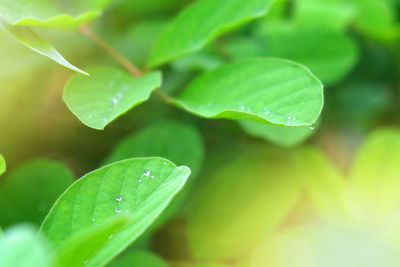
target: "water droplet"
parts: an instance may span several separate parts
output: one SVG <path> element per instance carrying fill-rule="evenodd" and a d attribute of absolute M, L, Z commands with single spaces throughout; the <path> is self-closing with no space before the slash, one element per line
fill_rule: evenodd
<path fill-rule="evenodd" d="M 117 196 L 116 199 L 116 201 L 120 202 L 121 200 L 122 202 L 122 197 L 121 196 Z"/>
<path fill-rule="evenodd" d="M 114 105 L 118 104 L 119 100 L 118 99 L 114 97 L 112 100 L 112 101 Z"/>
<path fill-rule="evenodd" d="M 287 117 L 289 121 L 291 119 L 293 118 L 290 116 Z"/>
<path fill-rule="evenodd" d="M 120 208 L 116 208 L 115 211 L 117 213 L 121 213 L 121 209 Z"/>
<path fill-rule="evenodd" d="M 141 183 L 143 181 L 142 178 L 138 178 L 137 182 L 138 180 L 138 183 Z"/>
<path fill-rule="evenodd" d="M 165 165 L 168 163 L 164 162 L 162 163 Z"/>
<path fill-rule="evenodd" d="M 245 105 L 241 104 L 239 106 L 239 110 L 244 111 L 246 109 Z"/>
<path fill-rule="evenodd" d="M 94 217 L 90 219 L 92 220 L 90 221 L 95 222 L 95 218 Z"/>
<path fill-rule="evenodd" d="M 316 125 L 315 124 L 311 124 L 313 125 L 310 125 L 310 130 L 315 130 Z"/>
<path fill-rule="evenodd" d="M 144 172 L 144 176 L 148 177 L 150 174 L 151 173 L 150 170 L 146 169 Z"/>
<path fill-rule="evenodd" d="M 113 235 L 112 233 L 109 237 L 110 240 L 113 236 Z"/>
<path fill-rule="evenodd" d="M 91 115 L 89 115 L 88 118 L 91 119 L 94 117 Z"/>
<path fill-rule="evenodd" d="M 289 125 L 292 123 L 289 121 L 288 120 L 286 124 Z"/>
<path fill-rule="evenodd" d="M 103 118 L 103 120 L 106 124 L 107 120 L 108 122 L 107 118 Z"/>
<path fill-rule="evenodd" d="M 140 205 L 140 202 L 138 201 L 136 201 L 136 205 Z"/>
<path fill-rule="evenodd" d="M 83 264 L 87 265 L 85 264 L 87 264 L 89 260 L 88 259 L 84 261 Z"/>
<path fill-rule="evenodd" d="M 154 179 L 156 177 L 153 175 L 151 175 L 151 178 Z"/>
<path fill-rule="evenodd" d="M 292 117 L 292 120 L 296 120 L 297 118 L 296 117 Z"/>

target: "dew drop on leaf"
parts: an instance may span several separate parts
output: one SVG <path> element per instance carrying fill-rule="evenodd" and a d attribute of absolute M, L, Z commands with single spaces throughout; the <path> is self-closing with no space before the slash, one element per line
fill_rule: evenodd
<path fill-rule="evenodd" d="M 150 170 L 146 169 L 144 172 L 144 176 L 148 177 L 150 174 Z"/>
<path fill-rule="evenodd" d="M 116 199 L 116 201 L 120 202 L 121 200 L 122 202 L 122 197 L 121 196 L 117 196 Z"/>
<path fill-rule="evenodd" d="M 116 208 L 115 211 L 117 213 L 121 213 L 121 209 L 120 208 Z"/>

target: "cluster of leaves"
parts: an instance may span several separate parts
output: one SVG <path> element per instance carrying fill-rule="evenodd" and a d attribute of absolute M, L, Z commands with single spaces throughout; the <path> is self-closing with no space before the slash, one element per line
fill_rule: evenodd
<path fill-rule="evenodd" d="M 147 121 L 155 122 L 121 140 L 108 155 L 101 154 L 101 167 L 77 179 L 65 164 L 57 160 L 42 158 L 26 162 L 6 173 L 6 162 L 0 154 L 0 199 L 1 225 L 5 230 L 0 240 L 0 266 L 104 266 L 170 266 L 149 250 L 148 243 L 158 229 L 173 218 L 178 222 L 183 216 L 186 228 L 181 231 L 187 240 L 179 243 L 189 254 L 177 257 L 189 266 L 365 266 L 384 261 L 386 266 L 396 266 L 400 263 L 398 238 L 397 209 L 400 204 L 397 193 L 400 133 L 394 129 L 381 130 L 371 135 L 357 156 L 346 182 L 340 173 L 318 149 L 310 146 L 287 150 L 242 139 L 235 145 L 237 136 L 249 135 L 283 147 L 295 147 L 309 138 L 323 121 L 339 121 L 343 125 L 358 123 L 362 129 L 370 127 L 390 108 L 390 84 L 393 79 L 393 59 L 387 53 L 397 55 L 396 44 L 399 37 L 396 16 L 397 0 L 199 0 L 188 3 L 178 0 L 119 1 L 103 0 L 78 1 L 22 0 L 0 0 L 0 18 L 3 28 L 25 46 L 75 72 L 65 84 L 62 99 L 72 114 L 91 130 L 106 130 L 119 122 L 124 125 Z M 82 69 L 71 64 L 50 41 L 55 33 L 87 36 L 99 49 L 94 57 L 85 59 Z M 338 262 L 323 255 L 344 253 L 354 247 L 360 250 L 354 261 Z M 332 234 L 346 239 L 347 247 L 334 241 L 325 244 Z M 162 241 L 164 247 L 173 247 L 174 238 Z M 372 68 L 370 62 L 378 62 L 387 69 Z M 133 249 L 112 261 L 135 241 Z M 327 105 L 326 119 L 320 117 L 325 101 Z M 30 222 L 41 228 L 30 225 L 11 226 L 21 222 Z M 204 135 L 193 126 L 202 123 Z M 205 147 L 211 149 L 205 159 Z M 359 241 L 367 232 L 370 236 Z M 170 256 L 175 252 L 165 249 Z"/>

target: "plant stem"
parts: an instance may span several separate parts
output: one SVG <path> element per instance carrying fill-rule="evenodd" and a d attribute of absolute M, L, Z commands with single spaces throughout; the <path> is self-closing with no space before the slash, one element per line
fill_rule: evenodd
<path fill-rule="evenodd" d="M 123 56 L 118 52 L 109 44 L 103 39 L 98 35 L 92 31 L 88 25 L 84 25 L 79 29 L 81 33 L 90 39 L 100 47 L 106 51 L 108 53 L 117 61 L 124 67 L 133 75 L 137 77 L 143 74 L 143 72 L 138 68 L 130 62 Z"/>

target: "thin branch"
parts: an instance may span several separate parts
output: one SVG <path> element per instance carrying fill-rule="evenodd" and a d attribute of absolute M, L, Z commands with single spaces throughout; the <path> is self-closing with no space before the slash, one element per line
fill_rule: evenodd
<path fill-rule="evenodd" d="M 137 77 L 143 74 L 143 72 L 138 68 L 130 62 L 123 56 L 118 52 L 109 44 L 103 39 L 98 35 L 92 31 L 88 25 L 84 25 L 79 29 L 81 33 L 90 39 L 100 47 L 106 51 L 108 53 L 117 61 L 124 67 L 133 75 Z"/>

